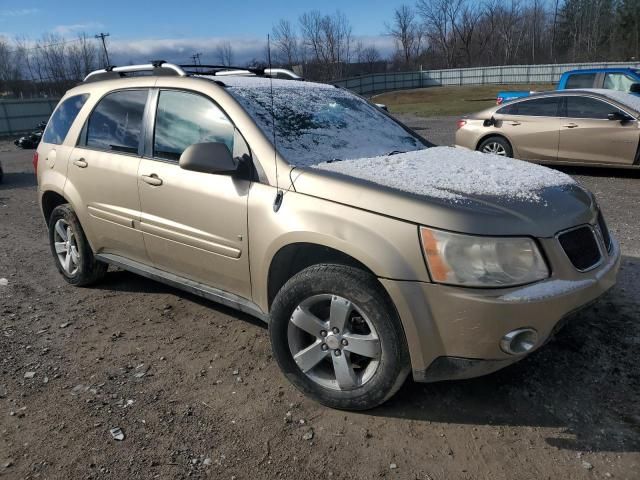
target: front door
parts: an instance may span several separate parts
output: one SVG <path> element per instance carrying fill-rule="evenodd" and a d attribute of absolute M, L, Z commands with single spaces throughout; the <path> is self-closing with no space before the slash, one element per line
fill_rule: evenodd
<path fill-rule="evenodd" d="M 566 117 L 562 119 L 560 133 L 559 161 L 607 163 L 626 165 L 633 164 L 640 140 L 640 131 L 637 120 L 630 121 L 608 120 L 608 114 L 621 111 L 619 108 L 606 102 L 592 97 L 574 96 L 567 96 L 566 101 Z"/>
<path fill-rule="evenodd" d="M 230 175 L 211 174 L 184 170 L 179 167 L 178 160 L 183 151 L 192 144 L 210 142 L 224 142 L 234 154 L 247 152 L 246 145 L 222 110 L 209 99 L 198 94 L 172 90 L 160 90 L 158 97 L 151 155 L 141 161 L 138 178 L 141 207 L 141 228 L 149 255 L 156 268 L 247 298 L 251 298 L 249 274 L 247 229 L 247 205 L 250 180 Z"/>
<path fill-rule="evenodd" d="M 78 144 L 71 154 L 65 191 L 74 190 L 68 193 L 69 197 L 82 199 L 83 205 L 77 206 L 83 227 L 96 253 L 108 253 L 120 255 L 147 264 L 148 260 L 141 231 L 136 228 L 140 220 L 140 207 L 137 178 L 140 161 L 143 116 L 149 93 L 149 89 L 118 90 L 109 94 L 99 101 L 83 128 Z"/>

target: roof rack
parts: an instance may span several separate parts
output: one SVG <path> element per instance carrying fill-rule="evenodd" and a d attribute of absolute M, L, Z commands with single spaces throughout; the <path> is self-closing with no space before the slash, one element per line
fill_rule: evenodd
<path fill-rule="evenodd" d="M 261 68 L 241 67 L 218 65 L 180 65 L 180 67 L 188 71 L 188 73 L 193 74 L 220 76 L 246 75 L 265 76 L 274 76 L 279 74 L 293 80 L 302 80 L 304 79 L 291 70 L 280 68 Z"/>
<path fill-rule="evenodd" d="M 85 77 L 84 82 L 88 82 L 111 79 L 124 77 L 126 73 L 130 73 L 150 71 L 155 74 L 164 75 L 187 76 L 187 74 L 180 66 L 160 60 L 146 64 L 122 66 L 121 67 L 109 66 L 104 69 L 97 70 L 90 73 Z"/>

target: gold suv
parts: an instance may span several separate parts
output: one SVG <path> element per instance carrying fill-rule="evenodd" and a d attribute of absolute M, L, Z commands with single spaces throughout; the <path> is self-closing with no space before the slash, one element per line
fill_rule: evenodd
<path fill-rule="evenodd" d="M 620 257 L 619 245 L 610 235 L 593 196 L 566 175 L 531 163 L 447 147 L 434 147 L 373 104 L 343 89 L 301 81 L 266 78 L 263 71 L 217 75 L 225 69 L 199 66 L 196 73 L 172 64 L 160 63 L 95 71 L 80 85 L 68 91 L 52 115 L 34 159 L 41 208 L 48 227 L 53 260 L 67 282 L 84 287 L 101 279 L 110 264 L 180 288 L 248 313 L 268 322 L 274 356 L 288 380 L 311 398 L 334 408 L 365 409 L 381 404 L 396 392 L 411 371 L 416 382 L 477 377 L 511 364 L 544 344 L 567 314 L 594 300 L 615 283 Z"/>

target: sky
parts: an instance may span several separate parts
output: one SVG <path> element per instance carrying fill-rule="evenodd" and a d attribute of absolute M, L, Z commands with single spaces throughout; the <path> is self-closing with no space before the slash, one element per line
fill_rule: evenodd
<path fill-rule="evenodd" d="M 150 1 L 124 0 L 93 1 L 89 0 L 50 0 L 46 1 L 14 0 L 0 0 L 0 34 L 9 37 L 27 37 L 33 40 L 41 38 L 43 34 L 54 33 L 71 39 L 81 32 L 93 35 L 102 32 L 109 33 L 108 44 L 113 64 L 160 59 L 183 63 L 189 61 L 192 54 L 202 52 L 201 63 L 216 62 L 215 46 L 228 39 L 232 44 L 236 63 L 243 63 L 252 58 L 262 58 L 267 35 L 281 17 L 295 22 L 301 13 L 316 9 L 329 14 L 339 10 L 347 16 L 353 28 L 353 34 L 367 44 L 374 44 L 386 55 L 392 50 L 392 40 L 385 34 L 385 22 L 390 19 L 396 6 L 407 2 L 388 0 L 324 0 L 320 1 L 290 0 L 154 0 Z"/>

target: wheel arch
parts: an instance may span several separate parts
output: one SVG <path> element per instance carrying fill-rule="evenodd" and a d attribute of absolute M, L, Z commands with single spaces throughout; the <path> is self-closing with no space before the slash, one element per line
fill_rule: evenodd
<path fill-rule="evenodd" d="M 267 278 L 267 293 L 269 310 L 275 297 L 284 284 L 293 276 L 306 268 L 315 265 L 325 263 L 333 263 L 357 268 L 375 277 L 375 273 L 361 261 L 346 253 L 339 250 L 322 244 L 306 242 L 295 242 L 283 246 L 276 252 L 270 263 Z"/>
<path fill-rule="evenodd" d="M 44 219 L 48 224 L 52 211 L 58 206 L 66 203 L 70 203 L 62 194 L 56 191 L 52 190 L 47 190 L 42 193 L 41 198 L 41 209 Z"/>
<path fill-rule="evenodd" d="M 492 132 L 480 137 L 475 146 L 475 150 L 479 152 L 480 145 L 486 140 L 492 137 L 498 137 L 503 139 L 508 142 L 510 146 L 513 153 L 515 154 L 515 150 L 513 142 L 505 135 L 501 133 Z"/>

